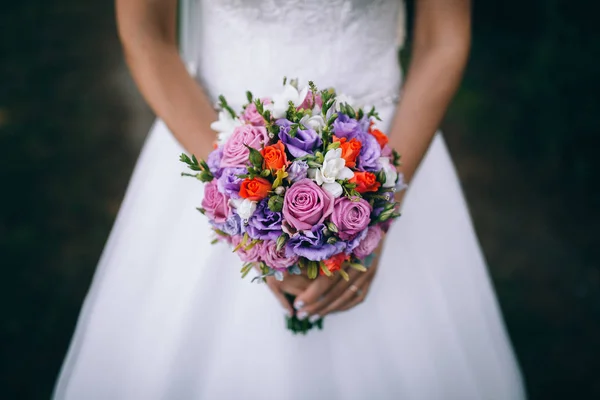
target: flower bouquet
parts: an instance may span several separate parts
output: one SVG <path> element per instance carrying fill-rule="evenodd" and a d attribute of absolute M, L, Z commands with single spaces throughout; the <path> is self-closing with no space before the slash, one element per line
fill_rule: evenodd
<path fill-rule="evenodd" d="M 243 262 L 242 278 L 255 268 L 260 272 L 253 280 L 260 282 L 271 276 L 281 281 L 285 274 L 305 274 L 312 279 L 320 275 L 330 276 L 337 274 L 348 281 L 347 267 L 364 271 L 390 222 L 397 216 L 394 192 L 404 187 L 402 175 L 398 173 L 399 154 L 388 146 L 388 139 L 376 126 L 379 117 L 374 108 L 367 111 L 352 107 L 350 99 L 330 89 L 319 91 L 311 81 L 307 88 L 299 89 L 297 83 L 284 81 L 284 90 L 271 98 L 257 98 L 247 91 L 247 102 L 239 115 L 221 95 L 219 99 L 219 120 L 210 125 L 218 134 L 217 144 L 206 161 L 182 154 L 180 159 L 194 172 L 181 174 L 195 177 L 205 183 L 204 196 L 199 211 L 208 217 L 216 235 L 215 242 L 224 241 L 230 244 Z M 315 326 L 322 328 L 322 320 L 312 323 L 292 315 L 286 322 L 291 331 L 304 333 Z"/>

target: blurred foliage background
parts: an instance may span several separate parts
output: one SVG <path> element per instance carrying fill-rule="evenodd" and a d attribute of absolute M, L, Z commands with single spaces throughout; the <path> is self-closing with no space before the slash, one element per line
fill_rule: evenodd
<path fill-rule="evenodd" d="M 600 382 L 594 373 L 600 370 L 600 296 L 599 237 L 600 173 L 595 157 L 600 145 L 597 64 L 600 58 L 599 4 L 579 0 L 475 1 L 473 52 L 463 85 L 452 106 L 443 127 L 461 177 L 506 320 L 524 374 L 531 399 L 600 399 Z M 0 198 L 0 263 L 2 267 L 0 298 L 0 397 L 4 399 L 48 399 L 69 342 L 80 307 L 121 200 L 138 153 L 153 117 L 137 92 L 124 64 L 116 33 L 112 2 L 63 0 L 52 1 L 0 2 L 0 179 L 3 189 Z"/>

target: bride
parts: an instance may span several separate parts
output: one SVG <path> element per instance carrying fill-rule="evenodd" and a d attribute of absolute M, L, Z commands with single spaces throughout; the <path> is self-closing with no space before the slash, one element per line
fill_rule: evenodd
<path fill-rule="evenodd" d="M 177 0 L 117 0 L 118 25 L 127 60 L 139 88 L 159 117 L 143 149 L 80 316 L 54 395 L 58 399 L 521 399 L 525 397 L 520 376 L 455 171 L 441 135 L 435 132 L 459 83 L 467 58 L 470 39 L 470 0 L 417 0 L 411 65 L 404 84 L 396 55 L 404 32 L 403 4 L 398 0 L 195 0 L 181 14 L 187 28 L 182 38 L 185 53 L 196 66 L 197 78 L 190 76 L 176 44 Z M 220 93 L 239 108 L 248 89 L 258 96 L 269 96 L 280 90 L 283 76 L 314 81 L 320 88 L 333 87 L 353 98 L 356 103 L 376 105 L 384 121 L 379 126 L 390 134 L 390 144 L 404 154 L 402 171 L 410 187 L 403 201 L 403 215 L 391 228 L 372 268 L 347 283 L 323 277 L 311 282 L 300 276 L 258 287 L 239 277 L 240 260 L 224 245 L 210 246 L 210 225 L 194 209 L 201 203 L 202 187 L 194 181 L 180 178 L 179 154 L 184 151 L 205 157 L 216 137 L 209 124 L 217 118 L 212 105 Z M 284 327 L 284 314 L 295 312 L 282 298 L 285 291 L 297 295 L 296 311 L 300 317 L 313 319 L 327 315 L 323 330 L 296 337 Z"/>

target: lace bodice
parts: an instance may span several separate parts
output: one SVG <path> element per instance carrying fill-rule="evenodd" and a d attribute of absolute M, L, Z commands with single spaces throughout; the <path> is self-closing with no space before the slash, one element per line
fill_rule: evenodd
<path fill-rule="evenodd" d="M 212 98 L 224 93 L 233 103 L 241 103 L 245 97 L 245 90 L 250 89 L 257 95 L 268 95 L 279 90 L 283 76 L 298 78 L 302 83 L 312 79 L 320 87 L 332 86 L 353 97 L 373 104 L 398 94 L 401 76 L 397 51 L 403 37 L 404 28 L 403 3 L 399 0 L 198 0 L 198 8 L 193 20 L 195 26 L 193 42 L 198 68 L 198 78 Z"/>

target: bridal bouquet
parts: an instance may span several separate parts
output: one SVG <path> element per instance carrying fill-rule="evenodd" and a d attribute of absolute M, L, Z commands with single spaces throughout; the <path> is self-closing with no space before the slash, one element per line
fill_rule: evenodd
<path fill-rule="evenodd" d="M 283 92 L 270 98 L 256 98 L 247 91 L 247 103 L 238 115 L 222 95 L 219 100 L 219 119 L 210 126 L 219 133 L 216 147 L 205 161 L 182 154 L 180 159 L 194 172 L 181 174 L 195 177 L 205 183 L 204 196 L 199 211 L 208 217 L 219 240 L 229 243 L 244 263 L 241 272 L 244 278 L 253 267 L 261 272 L 254 280 L 263 280 L 270 275 L 281 281 L 285 273 L 300 274 L 304 271 L 311 280 L 320 275 L 340 274 L 347 281 L 346 267 L 365 270 L 389 223 L 398 216 L 393 193 L 404 186 L 401 175 L 397 171 L 400 156 L 388 146 L 387 136 L 377 129 L 376 121 L 380 118 L 373 107 L 368 111 L 353 108 L 348 98 L 329 90 L 318 90 L 312 82 L 306 88 L 298 89 L 297 83 L 284 81 Z M 295 332 L 306 332 L 313 324 L 293 317 L 288 319 L 288 327 Z M 322 321 L 316 321 L 316 326 L 321 327 Z"/>

